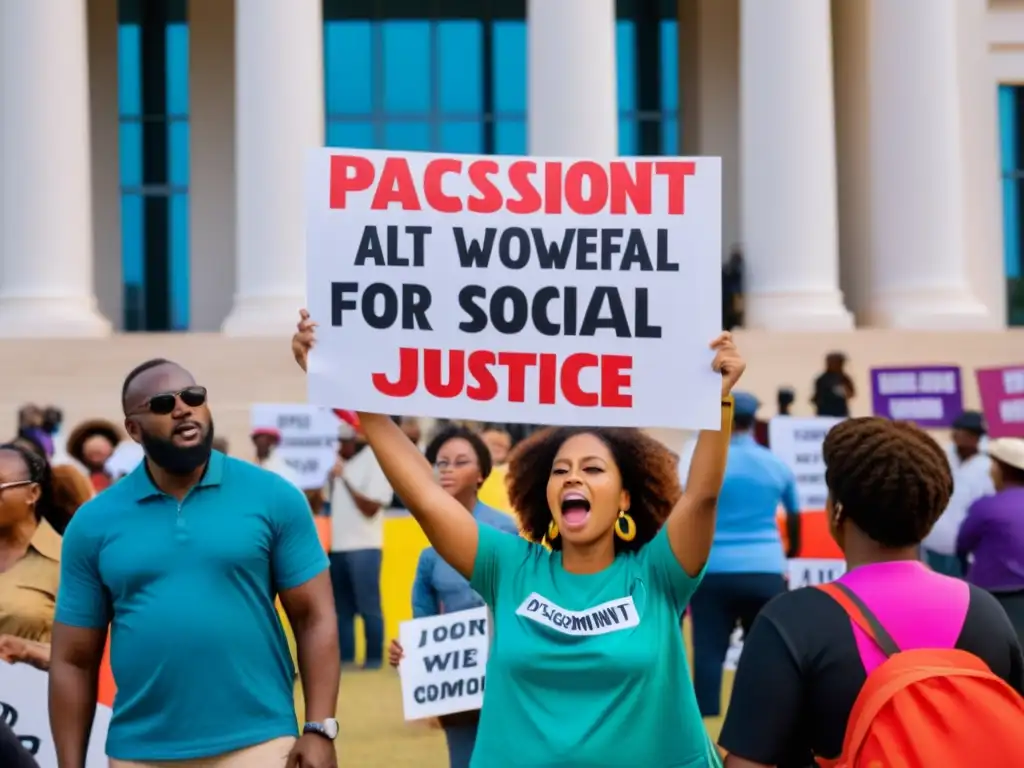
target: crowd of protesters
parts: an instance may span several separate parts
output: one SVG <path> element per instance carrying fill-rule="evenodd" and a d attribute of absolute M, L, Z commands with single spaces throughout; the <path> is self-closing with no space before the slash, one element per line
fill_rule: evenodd
<path fill-rule="evenodd" d="M 722 663 L 735 629 L 744 631 L 743 651 L 720 742 L 728 768 L 805 768 L 837 758 L 858 696 L 894 649 L 945 648 L 964 650 L 1016 692 L 1024 689 L 1024 439 L 988 440 L 982 415 L 969 410 L 956 420 L 946 449 L 916 427 L 882 419 L 845 419 L 825 439 L 829 526 L 848 563 L 835 594 L 815 589 L 787 591 L 785 561 L 800 551 L 800 517 L 793 473 L 770 452 L 762 404 L 750 394 L 729 391 L 722 434 L 729 436 L 707 553 L 679 557 L 680 571 L 664 583 L 666 601 L 693 621 L 693 686 L 663 705 L 686 721 L 720 714 Z M 690 453 L 679 463 L 654 442 L 609 431 L 553 431 L 534 426 L 437 421 L 426 431 L 423 420 L 397 416 L 384 422 L 354 414 L 339 425 L 337 460 L 318 490 L 304 495 L 304 514 L 328 514 L 334 522 L 321 572 L 307 533 L 297 533 L 275 564 L 275 582 L 260 604 L 280 598 L 296 633 L 303 682 L 313 678 L 310 647 L 320 659 L 329 647 L 340 665 L 355 665 L 355 617 L 362 618 L 366 669 L 399 663 L 404 650 L 394 642 L 386 652 L 380 591 L 384 510 L 408 506 L 434 544 L 421 553 L 409 599 L 415 618 L 503 602 L 504 570 L 536 541 L 567 570 L 546 587 L 569 595 L 575 560 L 591 550 L 587 522 L 605 514 L 602 497 L 594 496 L 579 510 L 563 500 L 549 513 L 543 485 L 562 461 L 571 479 L 605 450 L 622 486 L 609 531 L 612 560 L 653 547 L 678 493 L 691 500 L 717 472 L 710 458 Z M 62 560 L 84 555 L 67 553 L 62 538 L 77 510 L 94 498 L 109 500 L 148 456 L 145 474 L 158 493 L 178 495 L 179 526 L 184 502 L 229 447 L 201 422 L 180 422 L 179 409 L 204 410 L 206 390 L 170 362 L 157 360 L 150 369 L 182 380 L 172 396 L 137 370 L 147 391 L 122 393 L 129 432 L 108 420 L 90 419 L 66 430 L 59 407 L 28 405 L 19 410 L 17 432 L 0 447 L 0 659 L 49 671 Z M 521 697 L 530 673 L 499 653 L 497 664 L 514 686 L 489 680 L 490 709 L 441 718 L 453 768 L 486 764 L 472 755 L 478 742 L 488 754 L 514 749 L 492 712 L 517 713 L 524 728 L 541 727 Z M 493 573 L 484 578 L 449 539 L 434 511 L 441 498 L 421 496 L 427 478 L 408 473 L 414 462 L 399 439 L 411 446 L 453 511 L 472 521 Z M 832 352 L 808 394 L 816 414 L 846 418 L 856 393 L 842 353 Z M 281 713 L 269 712 L 257 760 L 305 749 L 314 768 L 325 753 L 308 729 L 297 742 L 271 723 Z M 276 451 L 281 435 L 258 428 L 251 434 L 254 463 L 294 490 L 294 472 Z M 154 741 L 144 730 L 114 747 L 147 759 L 190 759 L 191 753 L 172 747 L 181 729 Z M 647 741 L 651 762 L 704 752 L 695 731 L 685 749 L 651 722 Z M 306 726 L 330 729 L 336 683 L 307 694 L 307 705 L 324 715 Z M 0 727 L 0 763 L 32 766 L 30 754 L 12 733 Z M 80 596 L 79 614 L 68 597 L 65 623 L 104 624 L 112 617 Z M 261 624 L 252 631 L 265 639 L 265 663 L 291 668 L 279 658 L 278 623 Z M 562 732 L 536 742 L 537 755 L 561 753 L 578 734 L 570 722 Z M 568 703 L 581 728 L 595 702 L 591 695 Z M 605 754 L 626 737 L 609 726 L 593 754 Z M 797 398 L 787 385 L 778 392 L 777 415 L 788 416 Z M 529 695 L 568 696 L 565 674 L 556 689 L 546 682 Z M 652 584 L 674 572 L 668 561 L 650 564 Z M 211 729 L 206 747 L 188 735 L 196 750 L 224 749 Z M 283 684 L 273 671 L 264 683 L 284 702 Z M 673 674 L 686 670 L 686 661 L 658 657 Z M 313 627 L 327 614 L 332 627 L 330 640 Z M 564 491 L 592 493 L 589 479 Z M 628 500 L 650 506 L 650 520 Z M 157 731 L 165 726 L 159 717 L 144 725 Z M 546 658 L 553 649 L 537 646 L 536 659 Z M 719 755 L 710 748 L 705 763 L 713 766 Z M 185 469 L 193 482 L 175 485 Z M 579 684 L 599 670 L 586 667 Z M 394 453 L 409 460 L 396 467 Z"/>

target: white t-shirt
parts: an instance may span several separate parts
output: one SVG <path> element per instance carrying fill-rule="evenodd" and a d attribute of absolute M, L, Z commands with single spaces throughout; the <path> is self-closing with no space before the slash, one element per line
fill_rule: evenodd
<path fill-rule="evenodd" d="M 961 462 L 954 449 L 949 449 L 946 454 L 951 466 L 954 483 L 953 493 L 946 509 L 922 544 L 923 547 L 938 554 L 955 555 L 957 535 L 971 504 L 980 498 L 993 494 L 995 490 L 989 473 L 991 464 L 990 458 L 981 452 Z"/>
<path fill-rule="evenodd" d="M 331 552 L 343 552 L 370 549 L 383 549 L 383 512 L 391 503 L 393 491 L 372 450 L 368 446 L 344 463 L 343 478 L 352 489 L 381 505 L 381 509 L 369 519 L 359 511 L 345 483 L 340 478 L 333 481 L 330 491 L 331 517 Z"/>
<path fill-rule="evenodd" d="M 261 466 L 265 469 L 272 472 L 285 479 L 297 487 L 301 488 L 300 482 L 297 474 L 276 451 L 271 453 L 267 460 Z"/>

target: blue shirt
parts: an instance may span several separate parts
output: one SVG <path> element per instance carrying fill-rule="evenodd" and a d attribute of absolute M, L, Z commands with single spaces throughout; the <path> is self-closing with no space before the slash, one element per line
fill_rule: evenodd
<path fill-rule="evenodd" d="M 794 473 L 783 461 L 759 444 L 748 433 L 732 437 L 721 493 L 719 497 L 715 532 L 707 569 L 707 573 L 763 573 L 780 574 L 786 572 L 786 560 L 777 520 L 777 511 L 781 503 L 790 514 L 800 510 Z"/>
<path fill-rule="evenodd" d="M 419 618 L 475 608 L 485 605 L 483 599 L 473 590 L 468 581 L 442 559 L 431 546 L 422 551 L 418 563 L 412 593 L 413 618 Z M 478 501 L 472 513 L 479 523 L 518 536 L 518 526 L 513 518 Z"/>
<path fill-rule="evenodd" d="M 167 761 L 212 757 L 280 737 L 298 735 L 293 696 L 294 668 L 275 605 L 276 593 L 302 585 L 329 567 L 304 494 L 283 477 L 214 451 L 204 476 L 181 503 L 156 489 L 143 465 L 78 509 L 64 535 L 56 621 L 71 626 L 98 629 L 111 625 L 111 666 L 118 687 L 106 746 L 110 758 L 133 761 Z"/>

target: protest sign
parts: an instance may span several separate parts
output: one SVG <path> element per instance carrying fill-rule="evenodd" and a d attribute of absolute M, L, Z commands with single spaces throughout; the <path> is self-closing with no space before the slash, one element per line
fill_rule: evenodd
<path fill-rule="evenodd" d="M 145 457 L 145 452 L 141 445 L 131 440 L 122 440 L 115 449 L 104 465 L 105 471 L 110 475 L 111 479 L 116 481 L 135 470 Z"/>
<path fill-rule="evenodd" d="M 28 665 L 0 663 L 0 721 L 6 724 L 19 739 L 22 745 L 32 754 L 40 768 L 57 768 L 58 764 L 50 729 L 48 711 L 48 674 Z M 109 707 L 97 705 L 88 751 L 85 760 L 85 768 L 107 768 L 108 762 L 105 753 L 105 743 L 112 713 Z"/>
<path fill-rule="evenodd" d="M 328 149 L 311 150 L 307 167 L 307 305 L 319 325 L 318 342 L 308 361 L 309 401 L 378 413 L 526 423 L 717 429 L 720 424 L 720 377 L 711 372 L 709 343 L 721 330 L 721 164 L 719 158 L 626 158 L 607 161 L 445 155 Z"/>
<path fill-rule="evenodd" d="M 251 429 L 266 428 L 276 429 L 280 434 L 282 440 L 276 450 L 277 456 L 288 464 L 299 487 L 305 490 L 322 488 L 335 459 L 339 422 L 338 417 L 329 409 L 306 404 L 254 404 L 251 409 Z"/>
<path fill-rule="evenodd" d="M 845 561 L 841 559 L 794 558 L 788 561 L 788 586 L 790 590 L 832 582 L 844 574 L 846 569 Z"/>
<path fill-rule="evenodd" d="M 948 427 L 963 411 L 963 402 L 960 367 L 945 365 L 939 366 L 872 368 L 871 373 L 872 401 L 874 415 L 896 420 L 911 421 L 924 428 L 937 428 Z"/>
<path fill-rule="evenodd" d="M 827 432 L 843 419 L 828 417 L 799 417 L 777 416 L 769 421 L 769 443 L 772 452 L 791 468 L 796 477 L 800 511 L 811 510 L 816 511 L 824 509 L 827 495 L 824 472 L 825 468 L 822 456 L 822 445 Z"/>
<path fill-rule="evenodd" d="M 982 406 L 990 437 L 1024 437 L 1024 365 L 976 370 L 976 375 Z"/>
<path fill-rule="evenodd" d="M 776 416 L 769 421 L 769 442 L 772 452 L 788 465 L 795 475 L 800 513 L 801 538 L 799 556 L 790 560 L 790 568 L 799 567 L 802 562 L 833 558 L 841 554 L 831 537 L 825 508 L 828 491 L 825 481 L 825 467 L 822 457 L 822 445 L 827 432 L 843 419 L 828 417 L 813 417 L 807 418 Z"/>
<path fill-rule="evenodd" d="M 404 714 L 406 720 L 415 720 L 479 709 L 483 701 L 485 670 L 489 647 L 488 618 L 486 606 L 473 609 L 403 622 L 399 628 L 399 638 L 405 654 L 400 666 Z"/>

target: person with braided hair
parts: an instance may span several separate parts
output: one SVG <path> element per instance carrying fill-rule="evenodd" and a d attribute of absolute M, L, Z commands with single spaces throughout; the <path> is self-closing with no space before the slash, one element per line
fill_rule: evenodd
<path fill-rule="evenodd" d="M 990 593 L 960 580 L 934 572 L 919 561 L 920 545 L 948 504 L 953 485 L 949 464 L 939 444 L 913 424 L 872 417 L 845 420 L 831 429 L 822 446 L 829 494 L 826 507 L 832 536 L 844 553 L 848 571 L 835 585 L 881 624 L 900 650 L 957 648 L 971 653 L 1020 694 L 1024 689 L 1024 662 L 1017 637 L 1003 609 Z M 818 588 L 804 588 L 777 597 L 762 610 L 746 639 L 719 745 L 728 752 L 726 768 L 806 768 L 837 759 L 842 751 L 848 720 L 868 675 L 884 663 L 887 655 L 828 591 Z"/>

